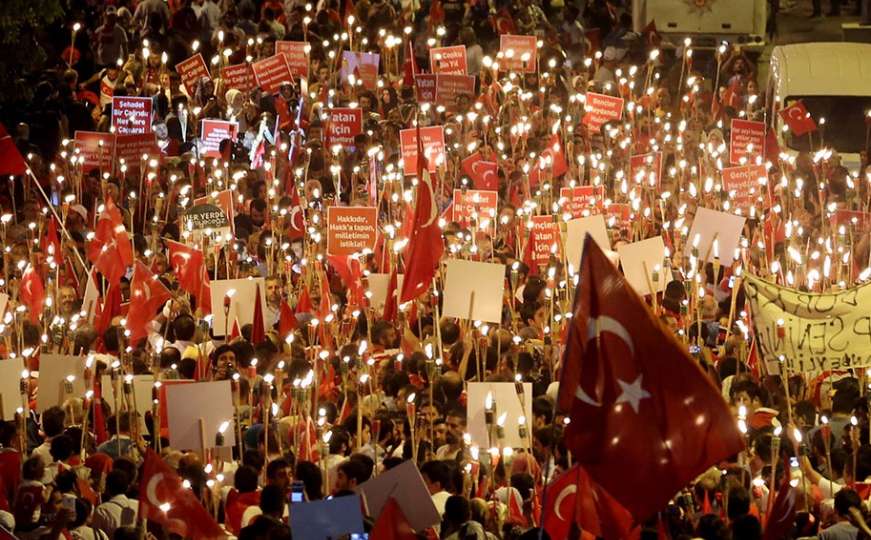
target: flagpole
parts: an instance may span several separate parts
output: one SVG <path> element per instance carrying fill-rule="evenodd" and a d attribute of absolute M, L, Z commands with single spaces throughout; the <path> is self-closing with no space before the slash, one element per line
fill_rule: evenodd
<path fill-rule="evenodd" d="M 27 170 L 27 174 L 30 175 L 53 215 L 60 225 L 63 232 L 74 246 L 75 242 L 66 228 L 64 223 L 60 219 L 49 198 L 30 168 L 28 166 Z M 73 249 L 73 251 L 85 271 L 87 272 L 88 268 L 77 249 Z"/>

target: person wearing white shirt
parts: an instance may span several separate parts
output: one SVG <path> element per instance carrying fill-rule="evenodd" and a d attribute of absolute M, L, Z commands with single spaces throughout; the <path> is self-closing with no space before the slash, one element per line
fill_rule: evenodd
<path fill-rule="evenodd" d="M 451 495 L 446 489 L 449 482 L 450 473 L 448 464 L 440 460 L 427 461 L 422 465 L 420 471 L 435 506 L 440 516 L 444 514 L 446 501 Z"/>
<path fill-rule="evenodd" d="M 126 496 L 129 486 L 129 479 L 126 472 L 119 470 L 114 470 L 106 476 L 106 493 L 110 498 L 97 507 L 94 513 L 93 521 L 94 527 L 103 530 L 109 537 L 113 536 L 115 530 L 121 527 L 135 526 L 138 510 L 138 501 L 130 499 Z"/>

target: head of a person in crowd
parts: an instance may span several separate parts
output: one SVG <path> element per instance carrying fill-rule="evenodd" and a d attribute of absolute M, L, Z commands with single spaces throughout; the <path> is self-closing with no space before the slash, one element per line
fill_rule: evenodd
<path fill-rule="evenodd" d="M 349 491 L 353 491 L 367 479 L 366 472 L 366 465 L 359 460 L 353 459 L 348 459 L 339 464 L 336 471 L 336 477 L 333 489 L 333 493 L 339 493 Z"/>
<path fill-rule="evenodd" d="M 267 304 L 274 306 L 278 305 L 282 298 L 282 286 L 281 279 L 275 275 L 265 280 L 265 292 Z"/>
<path fill-rule="evenodd" d="M 105 485 L 105 493 L 109 499 L 122 495 L 126 495 L 130 486 L 130 479 L 127 473 L 121 469 L 115 468 L 106 476 Z"/>
<path fill-rule="evenodd" d="M 420 468 L 420 471 L 428 490 L 431 495 L 447 490 L 450 485 L 450 470 L 446 462 L 441 460 L 433 460 L 425 462 Z"/>
<path fill-rule="evenodd" d="M 252 223 L 258 228 L 263 226 L 265 222 L 268 209 L 267 208 L 267 204 L 265 200 L 260 198 L 258 198 L 251 201 L 250 210 L 250 218 Z"/>
<path fill-rule="evenodd" d="M 246 493 L 255 492 L 258 488 L 258 473 L 256 469 L 248 465 L 243 465 L 237 469 L 234 475 L 234 487 L 238 493 Z"/>
<path fill-rule="evenodd" d="M 235 352 L 231 345 L 222 344 L 215 349 L 212 353 L 212 367 L 214 371 L 214 380 L 228 380 L 238 369 Z"/>
<path fill-rule="evenodd" d="M 397 334 L 395 329 L 392 324 L 386 321 L 380 320 L 373 325 L 372 332 L 372 342 L 374 346 L 379 346 L 382 350 L 396 347 Z"/>
<path fill-rule="evenodd" d="M 260 497 L 260 508 L 264 515 L 276 519 L 280 519 L 283 514 L 285 502 L 285 492 L 281 487 L 274 485 L 268 485 L 263 488 Z"/>
<path fill-rule="evenodd" d="M 277 486 L 285 492 L 289 491 L 290 484 L 292 480 L 293 469 L 285 458 L 281 458 L 270 461 L 267 465 L 266 473 L 268 484 Z"/>
<path fill-rule="evenodd" d="M 747 379 L 744 379 L 733 382 L 730 388 L 730 401 L 737 413 L 744 406 L 748 415 L 753 413 L 758 408 L 765 406 L 766 397 L 763 389 L 757 384 L 751 380 Z"/>
<path fill-rule="evenodd" d="M 41 417 L 41 424 L 42 432 L 48 440 L 61 434 L 65 427 L 65 422 L 66 414 L 64 410 L 58 406 L 54 406 L 44 411 Z"/>
<path fill-rule="evenodd" d="M 52 438 L 50 445 L 50 453 L 54 462 L 65 462 L 75 455 L 78 446 L 69 435 L 62 434 Z"/>
<path fill-rule="evenodd" d="M 297 480 L 303 482 L 307 501 L 319 500 L 323 498 L 323 477 L 320 468 L 314 463 L 307 461 L 300 461 L 296 466 L 294 476 Z"/>

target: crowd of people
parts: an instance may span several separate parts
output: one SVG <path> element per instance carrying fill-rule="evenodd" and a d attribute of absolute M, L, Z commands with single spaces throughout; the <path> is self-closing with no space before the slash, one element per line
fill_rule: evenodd
<path fill-rule="evenodd" d="M 714 463 L 696 463 L 699 475 L 653 515 L 632 515 L 625 537 L 729 539 L 794 538 L 871 539 L 866 523 L 871 457 L 865 366 L 804 372 L 777 369 L 761 354 L 741 278 L 748 273 L 810 293 L 849 289 L 868 279 L 869 241 L 865 217 L 838 228 L 830 223 L 837 209 L 866 215 L 870 192 L 864 166 L 849 172 L 820 137 L 798 154 L 780 153 L 770 126 L 759 162 L 768 169 L 768 184 L 745 210 L 739 254 L 712 262 L 687 234 L 698 209 L 735 210 L 719 172 L 729 164 L 731 120 L 756 120 L 773 127 L 773 99 L 761 88 L 753 55 L 736 44 L 694 50 L 691 40 L 668 47 L 652 24 L 636 33 L 628 1 L 598 0 L 578 3 L 352 0 L 118 0 L 102 2 L 71 1 L 62 27 L 44 37 L 50 68 L 23 75 L 34 89 L 31 100 L 1 110 L 11 138 L 27 165 L 0 196 L 3 242 L 3 357 L 22 360 L 21 394 L 1 395 L 0 410 L 23 405 L 0 423 L 0 523 L 4 537 L 99 539 L 209 537 L 175 531 L 142 507 L 153 458 L 174 471 L 228 538 L 291 538 L 289 497 L 298 490 L 306 502 L 353 495 L 369 480 L 413 460 L 441 520 L 406 537 L 469 539 L 615 536 L 597 497 L 599 527 L 591 526 L 585 502 L 561 507 L 553 487 L 586 465 L 563 435 L 595 423 L 558 406 L 565 366 L 583 361 L 569 343 L 581 261 L 568 260 L 566 221 L 604 214 L 611 247 L 662 237 L 666 251 L 649 290 L 639 292 L 656 319 L 657 331 L 672 334 L 683 349 L 673 362 L 700 367 L 732 413 L 727 425 L 709 425 L 710 432 L 739 431 L 745 449 Z M 171 447 L 161 405 L 142 410 L 128 395 L 132 377 L 152 377 L 156 404 L 172 381 L 231 381 L 237 443 L 216 449 Z M 468 402 L 470 382 L 531 383 L 528 445 L 484 449 L 470 443 L 470 413 L 486 405 Z M 444 316 L 447 262 L 454 259 L 504 264 L 504 294 L 493 321 L 466 318 Z M 349 256 L 328 253 L 329 208 L 375 207 L 375 245 Z M 264 90 L 262 75 L 230 79 L 227 69 L 272 58 L 282 42 L 304 43 L 306 70 Z M 113 99 L 150 97 L 145 156 L 122 159 Z M 474 77 L 474 91 L 428 95 L 420 83 L 436 71 L 429 49 L 463 45 L 464 74 Z M 40 358 L 71 355 L 83 366 L 87 392 L 40 401 Z M 215 300 L 209 290 L 225 279 L 262 278 L 251 302 L 231 316 L 231 294 Z M 205 202 L 223 210 L 218 230 L 193 230 L 188 211 Z M 333 109 L 360 109 L 361 124 L 351 140 L 339 144 Z M 206 153 L 204 120 L 232 121 L 237 130 Z M 616 118 L 590 121 L 592 95 L 621 99 Z M 518 60 L 501 43 L 505 36 L 534 36 L 534 49 Z M 350 65 L 345 52 L 380 54 L 374 74 Z M 192 82 L 173 67 L 199 54 L 205 67 Z M 659 156 L 661 167 L 633 175 L 633 155 Z M 443 150 L 430 152 L 421 130 L 442 125 Z M 90 149 L 86 163 L 82 132 L 115 136 Z M 377 514 L 365 516 L 370 538 L 388 538 Z M 561 189 L 586 186 L 585 199 L 572 207 Z M 535 225 L 543 215 L 556 232 L 544 246 Z M 640 380 L 630 403 L 637 413 L 650 395 Z M 704 411 L 687 407 L 662 423 L 681 423 Z M 375 276 L 385 276 L 386 290 L 376 295 Z M 495 193 L 494 206 L 481 206 L 486 193 Z M 596 402 L 579 386 L 577 400 Z M 592 489 L 577 486 L 580 502 Z"/>

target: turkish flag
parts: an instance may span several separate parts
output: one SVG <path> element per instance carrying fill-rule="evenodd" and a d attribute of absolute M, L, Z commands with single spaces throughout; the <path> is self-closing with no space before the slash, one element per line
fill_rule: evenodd
<path fill-rule="evenodd" d="M 157 277 L 142 262 L 137 261 L 134 267 L 134 272 L 132 278 L 130 294 L 130 307 L 126 318 L 127 326 L 130 331 L 130 342 L 134 343 L 147 336 L 147 325 L 162 307 L 171 297 L 171 293 Z"/>
<path fill-rule="evenodd" d="M 418 537 L 415 533 L 398 503 L 394 497 L 389 497 L 373 526 L 369 535 L 370 540 L 414 540 Z"/>
<path fill-rule="evenodd" d="M 255 287 L 255 298 L 254 313 L 252 322 L 251 343 L 254 345 L 261 343 L 265 338 L 265 323 L 263 313 L 263 309 L 259 286 L 258 282 Z"/>
<path fill-rule="evenodd" d="M 766 523 L 763 540 L 774 540 L 788 537 L 793 528 L 793 524 L 796 511 L 796 505 L 797 493 L 790 483 L 791 478 L 789 465 L 788 461 L 784 460 L 783 467 L 785 473 L 781 484 L 774 498 Z"/>
<path fill-rule="evenodd" d="M 295 314 L 286 301 L 282 301 L 280 306 L 279 325 L 279 334 L 280 338 L 284 339 L 292 332 L 297 328 L 297 322 Z"/>
<path fill-rule="evenodd" d="M 398 283 L 398 279 L 397 268 L 394 268 L 390 274 L 387 290 L 387 295 L 383 306 L 382 317 L 385 321 L 391 322 L 395 322 L 397 315 L 398 308 L 396 298 Z"/>
<path fill-rule="evenodd" d="M 798 100 L 788 107 L 782 110 L 778 113 L 794 135 L 799 136 L 817 130 L 817 126 L 814 120 L 809 113 L 801 100 Z"/>
<path fill-rule="evenodd" d="M 153 451 L 149 449 L 146 454 L 140 483 L 139 514 L 159 524 L 166 530 L 184 538 L 207 539 L 226 538 L 227 534 L 201 505 L 193 491 L 183 487 L 181 477 Z"/>
<path fill-rule="evenodd" d="M 474 189 L 497 191 L 499 186 L 498 171 L 497 164 L 494 162 L 483 161 L 480 152 L 475 152 L 461 162 L 462 169 L 464 173 L 471 178 Z"/>
<path fill-rule="evenodd" d="M 0 124 L 0 174 L 7 175 L 22 175 L 26 173 L 27 169 L 27 165 L 23 157 L 3 124 Z"/>
<path fill-rule="evenodd" d="M 685 349 L 649 310 L 643 301 L 589 235 L 585 237 L 574 310 L 563 356 L 559 392 L 559 408 L 570 413 L 571 422 L 565 432 L 566 446 L 594 480 L 606 490 L 640 522 L 662 509 L 676 492 L 712 465 L 741 451 L 744 445 L 736 423 L 718 390 Z"/>
<path fill-rule="evenodd" d="M 633 534 L 633 520 L 629 512 L 618 503 L 606 492 L 590 478 L 589 474 L 579 465 L 575 465 L 547 487 L 547 500 L 542 526 L 552 538 L 567 538 L 574 522 L 584 532 L 598 537 L 611 538 L 631 538 Z"/>
<path fill-rule="evenodd" d="M 110 284 L 119 284 L 128 267 L 133 264 L 133 253 L 131 241 L 124 226 L 122 214 L 110 198 L 103 206 L 98 219 L 94 236 L 88 246 L 88 257 L 100 273 L 106 277 Z"/>
<path fill-rule="evenodd" d="M 205 266 L 203 252 L 176 241 L 166 240 L 169 251 L 169 261 L 175 273 L 180 287 L 187 292 L 195 296 L 201 302 L 200 297 L 205 291 L 203 289 L 209 285 L 209 281 Z"/>
<path fill-rule="evenodd" d="M 44 255 L 53 257 L 56 264 L 61 264 L 61 261 L 65 259 L 61 252 L 61 243 L 59 238 L 57 220 L 52 216 L 51 216 L 45 231 L 44 235 L 40 240 L 40 247 Z"/>
<path fill-rule="evenodd" d="M 399 302 L 404 303 L 417 298 L 428 290 L 435 275 L 444 247 L 438 220 L 438 210 L 429 173 L 426 166 L 420 133 L 420 126 L 418 125 L 417 141 L 418 149 L 418 172 L 417 201 L 414 212 L 413 225 L 405 258 L 406 265 L 403 284 L 400 294 Z"/>
<path fill-rule="evenodd" d="M 560 141 L 558 134 L 553 134 L 549 140 L 547 146 L 540 154 L 529 173 L 529 182 L 530 188 L 534 188 L 542 179 L 543 170 L 549 170 L 548 178 L 556 178 L 561 176 L 568 171 L 568 164 L 566 160 L 564 149 Z"/>
<path fill-rule="evenodd" d="M 288 237 L 292 240 L 302 238 L 305 236 L 305 218 L 304 211 L 301 205 L 299 194 L 297 189 L 293 186 L 292 190 L 291 201 L 289 212 L 289 226 L 287 230 Z"/>
<path fill-rule="evenodd" d="M 19 287 L 19 300 L 21 304 L 27 306 L 30 320 L 34 324 L 38 324 L 43 310 L 45 298 L 45 290 L 42 279 L 39 274 L 32 265 L 28 265 L 22 276 Z"/>
<path fill-rule="evenodd" d="M 352 256 L 328 256 L 327 260 L 330 265 L 338 275 L 347 288 L 347 307 L 352 311 L 356 308 L 364 308 L 366 304 L 365 297 L 365 293 L 362 281 L 363 273 L 359 258 Z"/>

